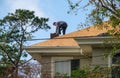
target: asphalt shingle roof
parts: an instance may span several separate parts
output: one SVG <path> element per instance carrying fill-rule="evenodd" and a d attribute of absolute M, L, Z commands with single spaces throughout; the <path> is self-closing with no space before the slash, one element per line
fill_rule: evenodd
<path fill-rule="evenodd" d="M 55 38 L 41 42 L 31 45 L 32 46 L 78 46 L 77 42 L 72 38 L 75 37 L 82 37 L 95 36 L 99 35 L 101 33 L 106 33 L 109 28 L 109 27 L 105 22 L 104 26 L 106 27 L 101 27 L 101 28 L 97 26 L 91 26 L 87 28 L 73 32 L 67 34 L 62 36 L 57 37 L 55 37 L 59 39 L 55 39 Z"/>

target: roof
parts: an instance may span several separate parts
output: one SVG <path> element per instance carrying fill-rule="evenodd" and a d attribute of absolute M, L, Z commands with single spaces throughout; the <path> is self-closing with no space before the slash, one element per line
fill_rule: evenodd
<path fill-rule="evenodd" d="M 109 27 L 105 22 L 104 26 L 105 24 L 105 28 L 103 25 L 103 27 L 93 26 L 88 27 L 84 29 L 69 33 L 65 35 L 61 36 L 48 40 L 41 42 L 31 45 L 31 47 L 34 46 L 38 46 L 36 47 L 41 46 L 74 46 L 78 47 L 78 45 L 76 41 L 75 42 L 74 37 L 82 37 L 95 36 L 99 35 L 101 33 L 106 33 L 109 28 Z"/>

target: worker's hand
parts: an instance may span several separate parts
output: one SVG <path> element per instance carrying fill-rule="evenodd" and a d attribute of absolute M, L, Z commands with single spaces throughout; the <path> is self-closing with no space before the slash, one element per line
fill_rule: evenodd
<path fill-rule="evenodd" d="M 62 28 L 59 29 L 62 30 Z"/>

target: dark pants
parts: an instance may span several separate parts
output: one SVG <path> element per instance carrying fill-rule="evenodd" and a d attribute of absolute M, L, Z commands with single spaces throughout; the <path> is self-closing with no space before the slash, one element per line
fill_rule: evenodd
<path fill-rule="evenodd" d="M 61 34 L 61 30 L 64 36 L 66 32 L 67 24 L 65 23 L 59 26 L 59 34 Z"/>

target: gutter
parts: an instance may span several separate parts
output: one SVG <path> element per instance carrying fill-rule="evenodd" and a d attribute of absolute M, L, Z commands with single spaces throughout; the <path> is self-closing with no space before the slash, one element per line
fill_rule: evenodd
<path fill-rule="evenodd" d="M 90 37 L 78 37 L 74 38 L 79 45 L 86 44 L 91 44 L 89 45 L 94 44 L 101 44 L 105 43 L 106 39 L 107 41 L 114 37 L 110 36 L 90 36 L 92 37 L 88 36 Z"/>

